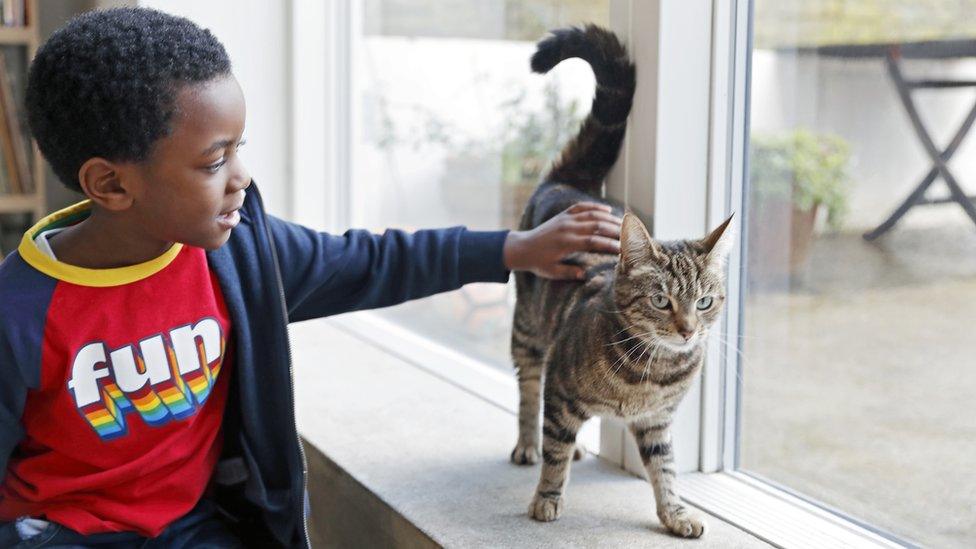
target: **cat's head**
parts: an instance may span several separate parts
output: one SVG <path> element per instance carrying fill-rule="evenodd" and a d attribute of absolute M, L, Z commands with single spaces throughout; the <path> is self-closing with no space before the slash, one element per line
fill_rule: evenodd
<path fill-rule="evenodd" d="M 614 287 L 614 295 L 617 308 L 633 334 L 645 334 L 643 338 L 666 346 L 677 352 L 690 349 L 704 339 L 709 328 L 719 317 L 725 301 L 725 265 L 735 237 L 730 218 L 702 239 L 665 242 L 654 240 L 639 219 L 631 214 L 626 214 L 623 220 L 620 242 L 621 250 Z"/>

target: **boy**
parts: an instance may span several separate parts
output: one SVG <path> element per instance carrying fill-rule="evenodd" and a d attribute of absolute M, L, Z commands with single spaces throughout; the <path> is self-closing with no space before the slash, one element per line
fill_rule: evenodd
<path fill-rule="evenodd" d="M 28 120 L 39 145 L 60 180 L 89 199 L 45 218 L 27 232 L 19 248 L 0 267 L 0 545 L 139 547 L 220 546 L 307 546 L 304 524 L 304 461 L 295 426 L 286 323 L 356 310 L 387 306 L 481 281 L 505 282 L 511 269 L 525 269 L 550 278 L 574 278 L 582 273 L 560 260 L 574 251 L 618 252 L 619 220 L 596 204 L 579 204 L 531 232 L 473 232 L 460 227 L 407 233 L 391 230 L 380 236 L 354 230 L 339 236 L 323 234 L 267 216 L 238 154 L 245 122 L 245 103 L 222 44 L 188 20 L 145 9 L 125 8 L 84 14 L 67 23 L 37 53 L 28 79 Z"/>

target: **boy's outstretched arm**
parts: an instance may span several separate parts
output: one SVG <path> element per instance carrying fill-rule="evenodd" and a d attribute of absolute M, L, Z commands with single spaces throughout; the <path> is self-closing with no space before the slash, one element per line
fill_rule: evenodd
<path fill-rule="evenodd" d="M 580 202 L 530 231 L 469 231 L 463 227 L 409 232 L 391 229 L 380 235 L 361 230 L 350 230 L 340 236 L 322 233 L 268 216 L 269 227 L 277 251 L 290 322 L 359 310 L 383 307 L 455 289 L 471 282 L 505 282 L 510 270 L 526 270 L 548 278 L 577 278 L 580 268 L 559 263 L 568 254 L 584 251 L 618 253 L 620 220 L 611 214 L 608 206 Z"/>

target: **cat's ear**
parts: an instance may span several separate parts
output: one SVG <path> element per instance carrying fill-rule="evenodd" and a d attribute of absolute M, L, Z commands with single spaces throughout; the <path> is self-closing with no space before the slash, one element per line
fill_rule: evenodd
<path fill-rule="evenodd" d="M 729 218 L 715 229 L 700 242 L 710 263 L 717 265 L 723 265 L 727 260 L 732 247 L 736 238 L 736 232 L 733 224 L 734 212 Z"/>
<path fill-rule="evenodd" d="M 646 228 L 636 215 L 627 212 L 623 217 L 620 240 L 620 247 L 621 251 L 619 265 L 623 272 L 661 256 L 660 245 L 651 238 Z"/>

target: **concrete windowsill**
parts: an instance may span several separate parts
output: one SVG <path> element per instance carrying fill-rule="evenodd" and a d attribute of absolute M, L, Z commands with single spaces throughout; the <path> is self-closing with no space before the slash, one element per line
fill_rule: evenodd
<path fill-rule="evenodd" d="M 590 455 L 573 465 L 564 512 L 559 521 L 545 524 L 533 521 L 525 514 L 538 478 L 540 466 L 520 467 L 510 464 L 507 456 L 516 437 L 516 422 L 511 414 L 368 344 L 336 327 L 337 320 L 309 322 L 292 326 L 298 421 L 308 452 L 312 514 L 309 525 L 315 546 L 486 547 L 769 547 L 764 542 L 714 517 L 706 516 L 710 528 L 703 539 L 690 541 L 667 535 L 656 519 L 650 485 Z"/>

